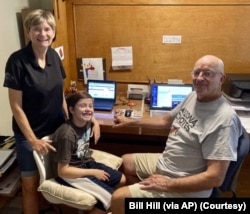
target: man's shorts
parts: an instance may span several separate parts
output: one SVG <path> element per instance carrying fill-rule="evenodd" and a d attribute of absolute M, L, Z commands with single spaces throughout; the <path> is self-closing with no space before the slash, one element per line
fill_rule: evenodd
<path fill-rule="evenodd" d="M 131 195 L 131 197 L 136 198 L 177 198 L 204 197 L 209 197 L 211 194 L 211 189 L 198 192 L 163 192 L 151 190 L 142 190 L 140 189 L 141 185 L 142 184 L 136 183 L 127 187 L 129 188 Z M 156 165 L 160 155 L 162 155 L 159 153 L 137 153 L 133 155 L 134 159 L 134 160 L 136 172 L 137 176 L 142 180 L 154 174 L 163 174 L 158 172 L 157 173 Z"/>
<path fill-rule="evenodd" d="M 161 153 L 135 153 L 133 156 L 135 165 L 136 173 L 140 180 L 142 180 L 150 176 L 151 175 L 156 173 L 156 165 Z"/>

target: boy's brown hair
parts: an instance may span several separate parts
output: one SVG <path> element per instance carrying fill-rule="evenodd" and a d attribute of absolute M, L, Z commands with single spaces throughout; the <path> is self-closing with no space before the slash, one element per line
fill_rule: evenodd
<path fill-rule="evenodd" d="M 69 117 L 72 118 L 72 115 L 69 110 L 69 107 L 73 107 L 74 108 L 78 101 L 82 99 L 87 99 L 89 98 L 93 100 L 93 98 L 89 93 L 85 92 L 78 92 L 74 93 L 66 98 L 67 106 L 69 114 Z"/>

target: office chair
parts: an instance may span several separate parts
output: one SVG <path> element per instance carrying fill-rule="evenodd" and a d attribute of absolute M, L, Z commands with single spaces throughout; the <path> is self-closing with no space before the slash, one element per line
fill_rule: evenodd
<path fill-rule="evenodd" d="M 45 155 L 39 155 L 34 149 L 33 154 L 34 158 L 37 165 L 40 176 L 40 183 L 38 189 L 42 194 L 47 201 L 52 204 L 62 204 L 78 209 L 79 213 L 83 213 L 85 209 L 86 210 L 90 211 L 94 207 L 97 202 L 96 198 L 90 194 L 82 190 L 62 185 L 56 182 L 54 178 L 54 175 L 51 164 L 49 154 Z M 112 168 L 117 169 L 121 166 L 122 162 L 121 158 L 109 153 L 103 151 L 95 150 L 91 149 L 91 155 L 97 162 L 101 162 Z M 42 139 L 49 139 L 49 136 L 47 136 Z M 59 207 L 59 213 L 63 213 Z"/>
<path fill-rule="evenodd" d="M 210 197 L 220 197 L 221 193 L 224 192 L 232 192 L 232 197 L 235 198 L 236 198 L 236 191 L 239 173 L 240 173 L 241 167 L 244 161 L 250 150 L 250 143 L 248 134 L 244 127 L 243 128 L 243 133 L 241 137 L 239 138 L 237 152 L 237 161 L 231 161 L 224 180 L 222 185 L 220 187 L 216 188 L 214 188 L 212 193 Z"/>

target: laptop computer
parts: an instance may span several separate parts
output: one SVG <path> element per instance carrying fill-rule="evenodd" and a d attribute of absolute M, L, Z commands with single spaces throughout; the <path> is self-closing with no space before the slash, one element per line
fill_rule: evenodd
<path fill-rule="evenodd" d="M 185 99 L 187 95 L 193 91 L 193 85 L 191 84 L 171 84 L 155 83 L 151 85 L 151 90 L 150 111 L 150 117 L 162 115 L 166 113 L 167 111 L 171 111 L 174 108 Z"/>
<path fill-rule="evenodd" d="M 116 83 L 115 81 L 101 80 L 88 80 L 87 86 L 87 90 L 89 94 L 93 97 L 94 101 L 94 110 L 111 111 L 113 108 L 116 101 Z"/>

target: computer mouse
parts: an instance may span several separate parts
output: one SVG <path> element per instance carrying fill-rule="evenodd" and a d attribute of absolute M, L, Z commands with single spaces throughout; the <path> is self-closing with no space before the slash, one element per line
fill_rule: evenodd
<path fill-rule="evenodd" d="M 124 117 L 131 117 L 132 111 L 134 110 L 128 109 L 126 110 L 124 115 L 126 116 Z"/>

